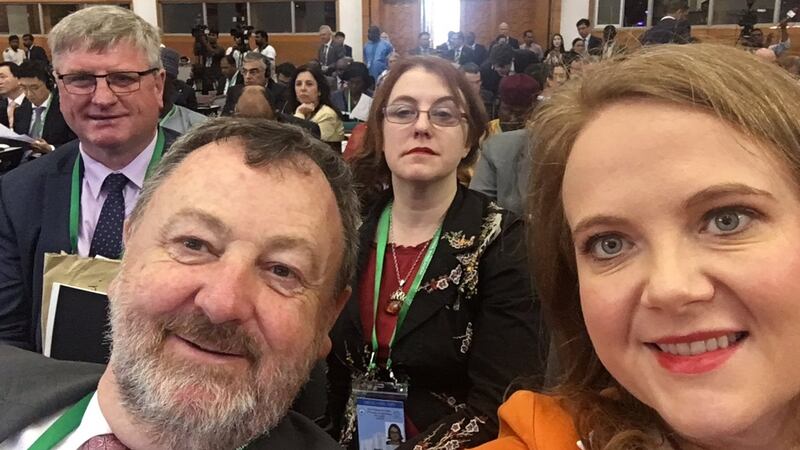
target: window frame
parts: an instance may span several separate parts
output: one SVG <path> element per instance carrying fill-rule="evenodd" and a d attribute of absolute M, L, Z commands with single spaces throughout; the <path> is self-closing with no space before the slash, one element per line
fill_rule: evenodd
<path fill-rule="evenodd" d="M 211 1 L 201 0 L 157 0 L 159 25 L 163 30 L 163 15 L 162 4 L 184 4 L 189 3 L 202 5 L 202 13 L 204 23 L 208 23 L 207 4 L 234 3 L 246 3 L 247 21 L 247 25 L 251 25 L 251 4 L 270 3 L 286 3 L 290 4 L 291 18 L 291 32 L 268 32 L 272 35 L 314 35 L 318 33 L 314 31 L 306 32 L 298 32 L 295 14 L 296 10 L 295 6 L 295 2 L 332 3 L 336 6 L 336 22 L 339 23 L 338 10 L 338 0 L 215 0 Z M 186 33 L 176 33 L 165 31 L 165 34 L 177 36 L 189 36 L 192 34 Z"/>
<path fill-rule="evenodd" d="M 594 8 L 592 16 L 594 28 L 601 28 L 607 25 L 614 25 L 615 27 L 624 28 L 643 29 L 652 26 L 654 21 L 653 13 L 655 0 L 648 0 L 647 11 L 646 27 L 628 26 L 626 27 L 622 25 L 624 23 L 625 5 L 626 0 L 619 0 L 620 10 L 620 14 L 617 23 L 598 23 L 599 11 L 599 3 L 604 0 L 594 0 L 593 4 Z M 712 23 L 714 12 L 714 7 L 717 0 L 709 0 L 709 7 L 706 25 L 696 25 L 697 27 L 712 28 L 721 28 L 738 27 L 738 24 L 718 24 Z M 773 22 L 760 22 L 755 25 L 765 25 L 777 23 L 780 21 L 781 0 L 774 0 Z"/>

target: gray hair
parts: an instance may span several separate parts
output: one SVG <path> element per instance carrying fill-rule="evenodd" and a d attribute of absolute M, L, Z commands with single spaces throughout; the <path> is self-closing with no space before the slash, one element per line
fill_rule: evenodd
<path fill-rule="evenodd" d="M 243 142 L 245 164 L 252 167 L 262 167 L 270 165 L 287 166 L 300 169 L 309 160 L 321 169 L 334 193 L 342 222 L 344 246 L 342 262 L 337 278 L 335 295 L 341 292 L 349 285 L 357 265 L 360 218 L 360 205 L 352 183 L 352 176 L 349 168 L 340 155 L 331 150 L 329 146 L 313 138 L 298 127 L 264 119 L 226 118 L 210 119 L 200 127 L 196 127 L 175 141 L 158 166 L 152 177 L 145 182 L 138 201 L 129 218 L 131 228 L 135 229 L 137 223 L 143 216 L 155 193 L 161 185 L 189 154 L 201 147 L 214 142 L 238 139 Z"/>
<path fill-rule="evenodd" d="M 104 5 L 85 8 L 70 14 L 53 27 L 48 37 L 48 44 L 52 50 L 53 66 L 57 69 L 60 58 L 64 55 L 76 50 L 104 51 L 122 42 L 133 46 L 146 55 L 150 68 L 163 68 L 160 56 L 160 38 L 158 29 L 131 11 L 122 7 Z"/>
<path fill-rule="evenodd" d="M 332 28 L 328 25 L 321 25 L 318 32 L 333 32 Z"/>
<path fill-rule="evenodd" d="M 255 51 L 248 51 L 243 57 L 243 62 L 250 61 L 254 61 L 261 62 L 265 65 L 265 69 L 270 70 L 270 63 L 269 59 L 263 54 L 259 52 Z"/>

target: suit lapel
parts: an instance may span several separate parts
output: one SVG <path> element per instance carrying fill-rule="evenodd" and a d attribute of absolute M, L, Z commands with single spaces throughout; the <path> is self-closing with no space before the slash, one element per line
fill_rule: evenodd
<path fill-rule="evenodd" d="M 71 184 L 71 171 L 78 154 L 78 143 L 75 142 L 59 150 L 65 153 L 65 157 L 59 161 L 56 172 L 50 174 L 45 181 L 44 202 L 45 208 L 43 212 L 42 231 L 42 240 L 50 248 L 59 248 L 70 249 L 75 253 L 78 249 L 71 249 L 71 245 L 69 233 L 70 188 Z"/>
<path fill-rule="evenodd" d="M 19 134 L 28 134 L 30 129 L 32 112 L 32 105 L 28 99 L 26 98 L 21 105 L 16 108 L 14 112 L 14 131 Z"/>

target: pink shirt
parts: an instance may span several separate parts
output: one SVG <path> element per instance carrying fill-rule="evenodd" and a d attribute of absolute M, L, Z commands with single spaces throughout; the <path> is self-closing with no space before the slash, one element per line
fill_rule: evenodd
<path fill-rule="evenodd" d="M 114 171 L 108 168 L 101 163 L 93 159 L 80 147 L 80 156 L 83 162 L 84 168 L 81 197 L 81 210 L 78 237 L 78 255 L 83 256 L 88 256 L 90 251 L 91 243 L 103 204 L 107 196 L 107 192 L 100 190 L 106 177 L 112 173 L 122 173 L 130 180 L 124 188 L 123 193 L 125 204 L 125 214 L 126 218 L 130 215 L 139 196 L 142 185 L 144 181 L 147 169 L 154 151 L 157 137 L 157 133 L 146 148 L 132 161 L 125 167 L 118 171 Z"/>

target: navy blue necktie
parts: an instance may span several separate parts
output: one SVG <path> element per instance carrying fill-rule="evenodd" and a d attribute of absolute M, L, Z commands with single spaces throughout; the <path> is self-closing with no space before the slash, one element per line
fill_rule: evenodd
<path fill-rule="evenodd" d="M 125 206 L 123 190 L 129 179 L 122 173 L 113 173 L 108 175 L 104 181 L 101 189 L 107 193 L 92 240 L 90 250 L 90 256 L 102 256 L 114 259 L 120 259 L 122 251 L 122 233 L 125 216 Z"/>

